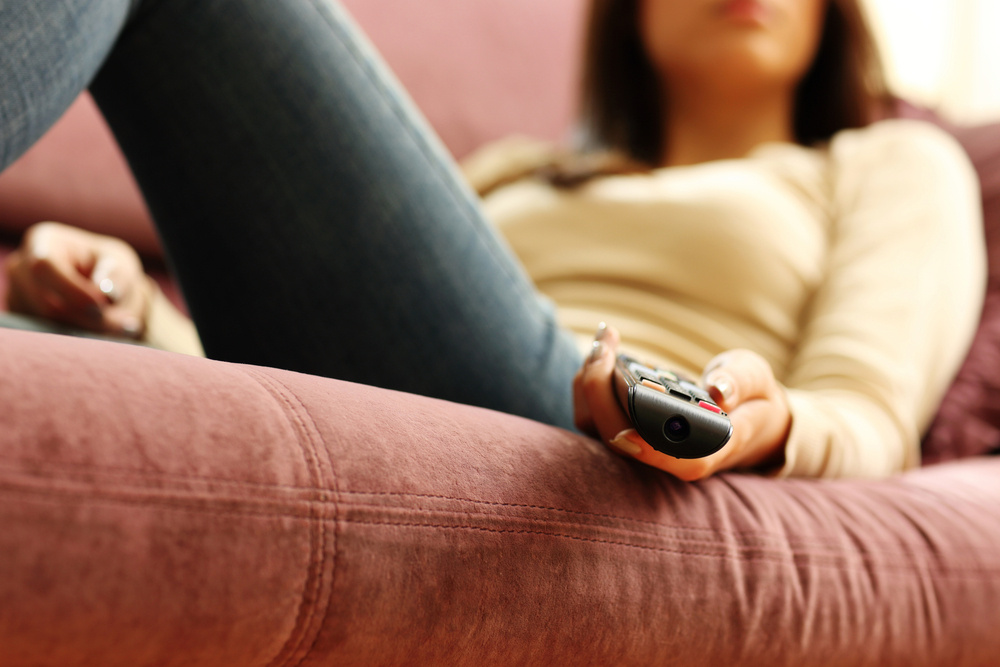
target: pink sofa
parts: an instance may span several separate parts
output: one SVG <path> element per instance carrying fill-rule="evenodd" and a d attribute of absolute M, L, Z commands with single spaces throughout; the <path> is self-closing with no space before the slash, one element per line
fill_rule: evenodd
<path fill-rule="evenodd" d="M 0 667 L 102 665 L 264 666 L 377 664 L 992 665 L 1000 648 L 1000 458 L 975 456 L 996 447 L 998 397 L 982 364 L 1000 350 L 990 303 L 975 348 L 932 433 L 927 450 L 937 460 L 964 458 L 881 481 L 770 480 L 736 473 L 689 485 L 613 455 L 598 443 L 560 430 L 487 410 L 277 370 L 221 363 L 117 344 L 0 330 L 0 595 Z M 499 4 L 348 2 L 392 61 L 410 64 L 403 77 L 457 153 L 476 140 L 518 128 L 557 137 L 565 126 L 570 88 L 564 67 L 578 18 L 577 2 Z M 13 170 L 0 177 L 0 219 L 15 205 L 24 217 L 108 223 L 128 219 L 123 231 L 157 248 L 119 166 L 79 188 L 93 199 L 52 200 L 57 187 L 91 178 L 60 153 L 61 141 L 79 141 L 74 160 L 92 152 L 87 141 L 114 155 L 81 106 L 65 121 L 68 133 L 33 153 L 35 181 Z M 524 60 L 533 75 L 563 82 L 520 93 L 559 93 L 538 119 L 485 114 L 479 105 L 465 108 L 490 126 L 465 126 L 432 110 L 440 90 L 420 80 L 419 53 L 440 73 L 450 67 L 435 49 L 492 48 L 528 37 L 518 48 L 556 51 Z M 995 128 L 964 131 L 984 179 L 989 239 L 998 222 L 1000 134 Z M 504 58 L 463 54 L 455 68 L 499 67 L 488 76 L 509 93 L 522 84 Z M 478 27 L 489 39 L 470 40 L 449 21 Z M 434 24 L 435 40 L 417 40 L 417 19 Z M 516 12 L 536 12 L 534 19 L 511 25 Z M 29 203 L 29 180 L 43 203 Z"/>

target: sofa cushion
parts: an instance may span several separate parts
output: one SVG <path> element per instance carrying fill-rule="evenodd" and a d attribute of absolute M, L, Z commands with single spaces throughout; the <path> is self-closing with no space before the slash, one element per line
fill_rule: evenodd
<path fill-rule="evenodd" d="M 178 665 L 189 667 L 345 664 L 802 665 L 825 660 L 824 665 L 988 665 L 1000 650 L 1000 459 L 975 459 L 923 469 L 889 480 L 775 480 L 731 473 L 691 485 L 614 454 L 595 441 L 527 420 L 478 408 L 278 370 L 210 361 L 131 346 L 17 331 L 0 331 L 0 661 L 5 667 Z"/>

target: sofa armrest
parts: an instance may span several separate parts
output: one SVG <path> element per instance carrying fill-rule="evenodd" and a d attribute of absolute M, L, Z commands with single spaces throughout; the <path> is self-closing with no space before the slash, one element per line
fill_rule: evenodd
<path fill-rule="evenodd" d="M 1000 650 L 1000 460 L 987 458 L 942 465 L 882 481 L 775 480 L 731 473 L 691 485 L 615 455 L 591 439 L 497 412 L 289 372 L 209 361 L 125 345 L 14 331 L 0 331 L 0 580 L 0 665 L 136 665 L 489 664 L 738 664 L 984 665 Z"/>

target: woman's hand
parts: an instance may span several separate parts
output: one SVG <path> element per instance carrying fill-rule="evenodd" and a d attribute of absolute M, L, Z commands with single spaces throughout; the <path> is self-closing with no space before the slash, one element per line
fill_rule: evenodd
<path fill-rule="evenodd" d="M 19 249 L 8 257 L 6 268 L 9 277 L 8 306 L 11 311 L 47 318 L 62 323 L 105 334 L 135 338 L 142 337 L 150 298 L 150 288 L 138 256 L 130 246 L 121 240 L 89 232 L 58 223 L 46 222 L 32 226 L 26 233 Z"/>
<path fill-rule="evenodd" d="M 701 479 L 725 469 L 776 465 L 782 461 L 782 450 L 791 425 L 791 417 L 785 392 L 776 380 L 769 365 L 759 354 L 746 350 L 731 350 L 717 356 L 705 369 L 704 382 L 712 397 L 729 416 L 733 427 L 733 436 L 720 451 L 700 459 L 678 459 L 653 450 L 633 429 L 626 413 L 617 400 L 613 385 L 613 371 L 620 337 L 615 329 L 601 327 L 595 340 L 593 351 L 574 378 L 574 402 L 576 426 L 582 431 L 599 437 L 615 450 L 666 471 L 686 481 Z"/>

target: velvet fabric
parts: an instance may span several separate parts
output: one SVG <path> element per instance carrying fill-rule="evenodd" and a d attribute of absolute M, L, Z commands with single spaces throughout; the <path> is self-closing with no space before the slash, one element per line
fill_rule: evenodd
<path fill-rule="evenodd" d="M 775 480 L 731 473 L 691 485 L 614 455 L 597 442 L 527 420 L 476 408 L 294 373 L 179 356 L 136 347 L 14 331 L 0 331 L 0 609 L 0 665 L 41 667 L 174 665 L 224 667 L 399 664 L 986 665 L 1000 653 L 1000 458 L 970 459 L 879 481 Z"/>

